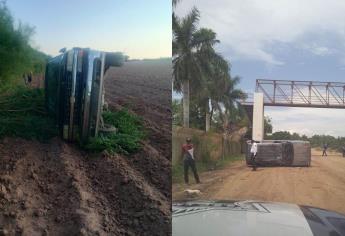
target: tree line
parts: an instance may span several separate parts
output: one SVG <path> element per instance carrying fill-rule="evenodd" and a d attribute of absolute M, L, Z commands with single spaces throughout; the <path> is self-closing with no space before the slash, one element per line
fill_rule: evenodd
<path fill-rule="evenodd" d="M 304 134 L 299 134 L 295 132 L 292 133 L 288 131 L 279 131 L 272 133 L 273 127 L 271 122 L 272 122 L 271 118 L 269 117 L 265 117 L 265 139 L 268 140 L 298 140 L 309 141 L 312 147 L 316 148 L 318 147 L 322 148 L 324 144 L 327 144 L 330 148 L 335 150 L 342 151 L 342 147 L 344 147 L 345 145 L 345 137 L 336 137 L 329 135 L 314 135 L 310 137 Z"/>
<path fill-rule="evenodd" d="M 246 98 L 245 92 L 237 88 L 240 78 L 231 76 L 230 71 L 230 63 L 219 53 L 215 50 L 215 46 L 220 43 L 214 31 L 208 28 L 199 28 L 200 13 L 198 9 L 194 7 L 185 17 L 178 17 L 173 10 L 172 18 L 173 38 L 172 46 L 173 60 L 173 87 L 176 92 L 182 94 L 182 101 L 178 100 L 173 100 L 174 120 L 174 124 L 203 129 L 207 131 L 211 129 L 221 129 L 227 126 L 230 121 L 241 120 L 244 116 L 244 111 L 240 109 L 239 101 Z M 174 8 L 179 1 L 173 1 Z"/>
<path fill-rule="evenodd" d="M 328 144 L 328 147 L 335 150 L 341 151 L 343 146 L 345 146 L 345 137 L 336 137 L 329 135 L 314 135 L 310 137 L 309 137 L 305 135 L 301 135 L 297 133 L 291 133 L 287 131 L 277 131 L 279 132 L 274 132 L 272 135 L 266 136 L 266 139 L 271 140 L 300 140 L 309 141 L 312 147 L 316 148 L 317 147 L 318 147 L 322 148 L 324 144 Z"/>
<path fill-rule="evenodd" d="M 0 92 L 23 83 L 22 76 L 25 73 L 33 73 L 39 74 L 44 72 L 46 62 L 50 57 L 34 48 L 30 45 L 30 41 L 34 33 L 34 28 L 19 21 L 17 25 L 15 20 L 7 6 L 5 1 L 0 1 L 0 78 Z"/>

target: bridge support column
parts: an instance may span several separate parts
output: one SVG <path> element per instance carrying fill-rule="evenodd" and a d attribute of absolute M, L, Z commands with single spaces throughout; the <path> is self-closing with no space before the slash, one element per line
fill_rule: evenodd
<path fill-rule="evenodd" d="M 263 93 L 254 93 L 254 98 L 253 113 L 253 117 L 252 136 L 253 140 L 257 141 L 262 142 L 264 138 L 264 98 Z"/>

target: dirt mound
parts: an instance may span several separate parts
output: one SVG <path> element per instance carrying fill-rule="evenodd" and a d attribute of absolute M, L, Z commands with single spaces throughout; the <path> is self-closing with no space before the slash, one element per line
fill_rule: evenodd
<path fill-rule="evenodd" d="M 143 141 L 141 151 L 130 156 L 124 156 L 90 155 L 78 149 L 75 145 L 67 144 L 57 138 L 45 144 L 34 141 L 12 138 L 6 138 L 0 141 L 0 234 L 19 235 L 169 235 L 171 230 L 171 112 L 170 108 L 171 104 L 170 80 L 171 62 L 138 61 L 128 63 L 122 68 L 110 69 L 107 75 L 106 86 L 106 99 L 112 109 L 125 107 L 131 111 L 143 117 L 144 124 L 149 137 Z"/>
<path fill-rule="evenodd" d="M 47 233 L 59 235 L 72 235 L 76 234 L 87 235 L 115 235 L 122 234 L 135 235 L 153 232 L 159 235 L 169 232 L 169 221 L 170 207 L 167 197 L 145 180 L 145 176 L 133 168 L 126 158 L 119 156 L 97 156 L 91 157 L 81 152 L 76 148 L 66 144 L 57 139 L 47 144 L 19 139 L 6 139 L 1 142 L 0 155 L 0 184 L 1 188 L 0 199 L 0 206 L 1 210 L 0 219 L 2 228 L 12 234 L 16 232 L 26 235 L 34 235 Z"/>

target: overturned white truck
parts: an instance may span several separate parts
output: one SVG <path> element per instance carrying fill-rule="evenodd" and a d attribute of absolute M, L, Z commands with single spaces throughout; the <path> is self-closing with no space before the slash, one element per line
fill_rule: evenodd
<path fill-rule="evenodd" d="M 121 53 L 106 52 L 94 50 L 87 48 L 73 48 L 69 50 L 61 49 L 61 54 L 53 58 L 47 63 L 45 77 L 46 108 L 49 112 L 56 120 L 60 135 L 64 140 L 73 141 L 85 142 L 91 137 L 96 137 L 101 130 L 106 128 L 102 121 L 102 114 L 104 102 L 104 74 L 110 66 L 121 66 L 124 62 L 124 55 Z"/>
<path fill-rule="evenodd" d="M 257 154 L 255 160 L 257 166 L 304 166 L 309 167 L 311 163 L 311 148 L 310 143 L 306 141 L 294 140 L 265 140 L 257 144 Z M 251 155 L 250 151 L 251 147 L 251 143 L 247 141 L 246 162 L 248 166 L 254 165 L 251 159 Z"/>

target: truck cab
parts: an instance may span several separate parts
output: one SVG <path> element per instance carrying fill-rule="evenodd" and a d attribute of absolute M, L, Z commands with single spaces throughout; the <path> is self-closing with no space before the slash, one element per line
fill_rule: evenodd
<path fill-rule="evenodd" d="M 47 63 L 45 77 L 46 107 L 49 112 L 56 120 L 60 135 L 64 140 L 86 142 L 88 138 L 97 136 L 100 128 L 100 124 L 104 102 L 104 75 L 107 69 L 111 66 L 121 66 L 124 61 L 124 57 L 122 53 L 112 53 L 94 50 L 87 48 L 74 48 L 67 51 L 63 50 L 61 54 L 53 58 Z"/>

